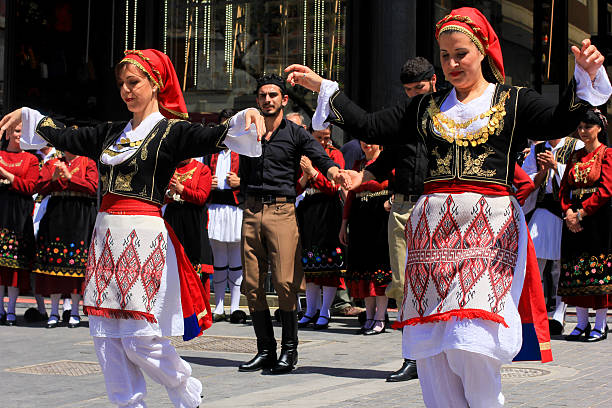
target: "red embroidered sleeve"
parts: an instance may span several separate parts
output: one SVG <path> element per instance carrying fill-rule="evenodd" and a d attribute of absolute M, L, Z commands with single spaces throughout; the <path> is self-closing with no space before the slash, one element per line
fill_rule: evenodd
<path fill-rule="evenodd" d="M 24 177 L 15 176 L 10 188 L 15 191 L 22 193 L 26 195 L 33 195 L 39 175 L 39 170 L 38 161 L 34 155 L 28 155 L 27 160 L 25 158 L 23 166 L 27 167 L 24 173 Z"/>
<path fill-rule="evenodd" d="M 91 195 L 95 195 L 97 190 L 98 180 L 98 174 L 97 167 L 94 161 L 87 158 L 85 176 L 81 178 L 81 173 L 82 172 L 78 171 L 71 177 L 70 181 L 62 180 L 62 184 L 65 184 L 67 189 L 71 191 L 80 192 L 85 193 Z"/>
<path fill-rule="evenodd" d="M 514 177 L 513 184 L 516 189 L 515 195 L 520 205 L 524 205 L 525 201 L 531 193 L 531 192 L 535 190 L 535 186 L 533 182 L 527 173 L 517 164 L 515 164 Z"/>
<path fill-rule="evenodd" d="M 203 206 L 206 202 L 211 190 L 212 178 L 210 168 L 207 166 L 203 165 L 200 169 L 200 174 L 197 186 L 189 186 L 185 185 L 182 193 L 181 194 L 181 198 L 186 201 L 200 206 Z"/>
<path fill-rule="evenodd" d="M 601 184 L 595 192 L 581 203 L 583 209 L 587 215 L 591 215 L 598 211 L 599 209 L 609 201 L 612 196 L 612 148 L 607 148 L 603 157 L 602 156 L 601 174 L 600 178 Z"/>

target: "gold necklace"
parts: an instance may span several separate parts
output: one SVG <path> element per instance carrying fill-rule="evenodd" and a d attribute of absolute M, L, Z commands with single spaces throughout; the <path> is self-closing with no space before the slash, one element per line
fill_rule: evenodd
<path fill-rule="evenodd" d="M 128 138 L 121 138 L 119 142 L 115 144 L 116 147 L 121 148 L 133 147 L 137 147 L 142 143 L 144 139 L 137 141 L 132 141 Z"/>
<path fill-rule="evenodd" d="M 509 91 L 502 92 L 499 102 L 483 113 L 472 118 L 464 122 L 459 123 L 448 117 L 442 113 L 432 97 L 427 111 L 432 120 L 434 128 L 441 137 L 450 143 L 456 143 L 460 146 L 476 146 L 487 142 L 489 136 L 494 134 L 499 128 L 503 126 L 503 118 L 506 114 L 505 106 L 505 102 L 509 95 Z M 477 120 L 489 117 L 487 124 L 479 129 L 460 135 L 459 131 L 465 129 Z"/>

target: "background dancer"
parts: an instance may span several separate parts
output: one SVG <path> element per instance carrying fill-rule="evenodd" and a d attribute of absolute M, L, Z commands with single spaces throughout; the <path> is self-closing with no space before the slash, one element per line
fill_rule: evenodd
<path fill-rule="evenodd" d="M 257 371 L 268 367 L 271 374 L 284 374 L 292 371 L 298 361 L 297 309 L 297 293 L 305 289 L 303 270 L 300 263 L 301 254 L 295 208 L 296 184 L 301 156 L 306 155 L 323 174 L 346 187 L 349 179 L 329 157 L 318 142 L 302 127 L 283 118 L 283 109 L 288 101 L 283 77 L 270 73 L 258 79 L 256 92 L 257 103 L 265 119 L 266 132 L 262 142 L 262 156 L 257 158 L 241 157 L 242 190 L 246 193 L 242 230 L 242 241 L 244 276 L 242 292 L 246 295 L 257 340 L 258 351 L 255 357 L 239 367 L 239 371 Z M 276 359 L 276 343 L 264 286 L 265 277 L 270 267 L 272 275 L 272 281 L 278 297 L 282 328 L 281 355 Z"/>
<path fill-rule="evenodd" d="M 96 218 L 96 195 L 98 183 L 98 174 L 96 163 L 90 159 L 65 152 L 63 157 L 50 160 L 43 166 L 36 188 L 37 193 L 43 196 L 49 196 L 39 228 L 36 244 L 36 260 L 33 271 L 36 275 L 36 287 L 38 294 L 51 297 L 51 311 L 46 328 L 56 328 L 60 320 L 59 303 L 62 296 L 69 296 L 71 300 L 71 314 L 68 324 L 69 329 L 80 326 L 79 306 L 92 233 Z"/>
<path fill-rule="evenodd" d="M 12 129 L 22 122 L 29 146 L 40 147 L 48 142 L 57 148 L 99 160 L 102 200 L 90 247 L 85 281 L 84 308 L 89 316 L 90 331 L 105 380 L 109 401 L 119 406 L 143 407 L 146 394 L 146 382 L 142 371 L 165 387 L 172 402 L 176 407 L 194 408 L 201 403 L 201 382 L 191 376 L 191 367 L 181 358 L 165 336 L 183 335 L 185 341 L 195 337 L 211 324 L 210 308 L 199 279 L 172 230 L 163 221 L 160 211 L 167 187 L 178 163 L 191 157 L 216 152 L 222 144 L 241 143 L 243 153 L 258 154 L 260 145 L 247 128 L 257 126 L 258 134 L 263 134 L 263 120 L 254 109 L 241 112 L 228 125 L 209 128 L 178 119 L 187 117 L 186 108 L 173 65 L 166 55 L 156 50 L 127 50 L 125 58 L 116 66 L 117 83 L 121 97 L 134 117 L 128 122 L 106 122 L 96 127 L 70 128 L 29 108 L 18 109 L 0 120 L 1 131 Z"/>
<path fill-rule="evenodd" d="M 241 294 L 240 290 L 243 276 L 240 244 L 243 210 L 240 205 L 244 202 L 244 198 L 240 191 L 240 159 L 238 154 L 227 149 L 212 155 L 209 160 L 209 164 L 212 174 L 212 190 L 208 200 L 209 214 L 209 235 L 214 257 L 214 271 L 213 278 L 215 297 L 215 308 L 213 312 L 213 321 L 225 320 L 224 302 L 226 287 L 229 286 L 230 294 L 230 312 L 229 319 L 231 323 L 246 323 L 246 312 L 239 310 Z M 231 118 L 235 112 L 225 109 L 220 114 L 220 122 L 223 123 Z"/>
<path fill-rule="evenodd" d="M 34 255 L 34 237 L 32 215 L 34 204 L 32 197 L 39 174 L 38 160 L 35 156 L 22 150 L 20 146 L 21 134 L 21 126 L 16 126 L 6 134 L 7 140 L 2 140 L 2 145 L 0 149 L 0 324 L 15 326 L 17 322 L 15 311 L 17 298 L 20 290 L 25 291 L 30 289 L 30 272 Z M 5 311 L 4 304 L 4 298 L 5 286 L 8 290 L 9 302 Z"/>
<path fill-rule="evenodd" d="M 523 214 L 509 187 L 513 177 L 515 153 L 523 150 L 527 138 L 547 134 L 569 134 L 588 106 L 581 98 L 598 105 L 606 102 L 612 90 L 602 65 L 604 58 L 586 39 L 581 48 L 571 47 L 577 59 L 575 77 L 556 109 L 530 89 L 505 86 L 503 62 L 499 40 L 486 18 L 476 8 L 455 9 L 437 24 L 436 31 L 443 71 L 453 90 L 418 97 L 387 110 L 369 115 L 354 104 L 330 81 L 324 81 L 307 67 L 292 64 L 288 81 L 320 92 L 317 111 L 313 117 L 313 128 L 318 129 L 328 119 L 368 142 L 401 144 L 408 137 L 423 137 L 428 149 L 429 161 L 424 194 L 417 203 L 407 225 L 408 240 L 405 297 L 397 327 L 404 327 L 403 345 L 405 357 L 416 359 L 425 405 L 435 407 L 459 406 L 494 407 L 505 404 L 501 389 L 501 365 L 510 362 L 521 349 L 523 337 L 518 307 L 524 281 L 533 284 L 531 267 L 525 272 L 529 238 Z M 535 332 L 540 345 L 530 343 L 544 361 L 551 359 L 548 333 Z M 507 256 L 502 264 L 497 257 L 490 258 L 491 250 Z M 542 293 L 534 290 L 535 298 L 525 300 L 543 302 Z M 358 184 L 360 175 L 355 173 L 354 185 Z M 464 253 L 461 248 L 473 249 Z"/>
<path fill-rule="evenodd" d="M 561 252 L 561 275 L 558 292 L 568 304 L 576 306 L 577 324 L 574 330 L 565 338 L 570 341 L 583 340 L 589 342 L 597 342 L 607 338 L 608 327 L 606 319 L 608 308 L 612 306 L 612 282 L 610 278 L 612 271 L 612 207 L 610 203 L 612 192 L 612 150 L 601 141 L 606 139 L 607 120 L 599 110 L 590 110 L 583 116 L 578 128 L 578 133 L 585 146 L 571 155 L 560 189 L 561 205 L 565 216 Z M 592 329 L 588 319 L 588 307 L 596 310 L 595 324 Z"/>
<path fill-rule="evenodd" d="M 305 193 L 305 198 L 297 205 L 297 216 L 302 248 L 301 260 L 306 280 L 306 297 L 307 309 L 304 315 L 297 323 L 300 328 L 312 325 L 315 330 L 327 329 L 331 318 L 330 308 L 335 297 L 337 289 L 346 289 L 342 274 L 345 270 L 345 249 L 338 240 L 338 232 L 341 226 L 342 212 L 342 204 L 340 200 L 339 187 L 325 177 L 312 163 L 306 156 L 302 156 L 300 163 L 302 174 L 298 180 L 297 187 L 297 194 Z M 312 135 L 321 145 L 329 156 L 340 168 L 344 168 L 344 160 L 341 152 L 331 144 L 331 128 L 319 131 L 313 131 Z"/>

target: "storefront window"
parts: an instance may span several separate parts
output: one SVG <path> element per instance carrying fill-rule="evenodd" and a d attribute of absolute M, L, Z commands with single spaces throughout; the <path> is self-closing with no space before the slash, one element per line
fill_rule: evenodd
<path fill-rule="evenodd" d="M 281 73 L 286 66 L 292 63 L 306 64 L 325 77 L 342 83 L 344 78 L 346 2 L 339 0 L 224 1 L 216 0 L 165 0 L 163 4 L 164 16 L 163 23 L 162 48 L 174 62 L 185 96 L 189 112 L 215 112 L 225 108 L 240 108 L 253 105 L 256 78 L 265 73 Z M 311 103 L 315 100 L 312 93 L 302 92 L 295 96 Z"/>

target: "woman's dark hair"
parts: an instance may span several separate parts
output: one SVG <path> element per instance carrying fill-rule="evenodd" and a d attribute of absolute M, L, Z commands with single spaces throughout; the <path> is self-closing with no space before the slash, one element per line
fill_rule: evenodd
<path fill-rule="evenodd" d="M 219 123 L 223 123 L 225 120 L 229 119 L 236 114 L 236 111 L 232 109 L 228 108 L 220 111 L 219 116 L 219 120 L 218 118 Z"/>
<path fill-rule="evenodd" d="M 596 125 L 601 128 L 598 134 L 598 140 L 602 143 L 608 145 L 607 126 L 608 125 L 606 116 L 598 109 L 588 109 L 585 113 L 581 119 L 581 121 L 587 124 Z"/>
<path fill-rule="evenodd" d="M 6 137 L 6 133 L 5 133 L 0 141 L 0 150 L 5 151 L 7 150 L 9 142 Z"/>

